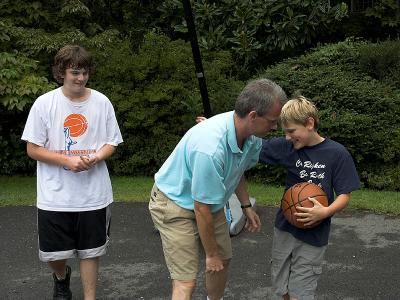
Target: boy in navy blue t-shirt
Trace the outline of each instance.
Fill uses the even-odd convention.
[[[315,203],[313,208],[298,208],[300,212],[296,213],[297,219],[307,225],[311,225],[319,220],[323,220],[317,227],[308,229],[299,229],[290,224],[285,218],[280,208],[277,214],[275,222],[272,255],[272,282],[276,294],[287,300],[303,300],[314,299],[318,279],[321,273],[321,267],[325,251],[328,243],[331,220],[331,216],[346,207],[350,199],[350,193],[360,187],[359,178],[352,157],[342,144],[321,136],[317,132],[319,120],[316,107],[304,97],[300,96],[287,102],[282,108],[281,123],[286,137],[274,138],[263,141],[263,145],[260,155],[260,162],[273,165],[280,165],[287,168],[286,189],[299,182],[312,182],[320,186],[327,194],[329,201],[329,207],[321,206],[314,198],[309,199]]]

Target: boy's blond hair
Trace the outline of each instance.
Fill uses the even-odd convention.
[[[280,117],[280,121],[282,125],[286,125],[290,123],[296,123],[305,126],[307,125],[307,122],[310,117],[314,119],[314,129],[317,130],[319,123],[318,112],[316,106],[312,102],[308,100],[303,96],[297,96],[286,103],[282,108]]]

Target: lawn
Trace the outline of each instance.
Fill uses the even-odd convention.
[[[364,189],[353,192],[349,208],[352,209],[363,209],[375,212],[396,215],[400,215],[400,192],[388,191],[379,191]],[[35,205],[36,193],[36,181],[35,177],[23,177],[11,176],[13,177],[0,176],[0,206],[13,205]],[[112,181],[115,201],[120,202],[147,202],[151,188],[153,184],[153,179],[149,177],[112,177]],[[257,199],[257,205],[274,206],[278,206],[283,192],[283,187],[275,186],[269,186],[258,183],[248,182],[248,188],[251,196]]]

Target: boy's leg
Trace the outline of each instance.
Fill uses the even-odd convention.
[[[107,248],[109,241],[109,232],[111,217],[111,208],[109,206],[102,209],[90,211],[79,212],[76,222],[77,228],[76,246],[77,250],[77,255],[80,260],[80,269],[81,281],[85,300],[95,300],[99,266],[99,258],[106,253]]]
[[[318,280],[322,272],[322,263],[327,246],[317,247],[299,241],[299,245],[294,249],[292,259],[291,271],[289,281],[289,292],[291,296],[300,299],[311,300],[315,299],[315,294]]]
[[[99,259],[100,258],[96,257],[95,258],[81,259],[80,262],[80,273],[82,285],[83,286],[84,298],[86,300],[95,300],[96,298],[96,289],[98,274]]]
[[[38,221],[37,219],[39,242],[39,257],[41,261],[46,262],[53,271],[54,288],[53,295],[53,299],[71,299],[72,295],[69,285],[70,285],[70,279],[71,269],[66,265],[67,259],[75,256],[73,226],[71,225],[73,222],[73,213],[46,211],[38,209],[37,214]]]
[[[52,270],[58,279],[64,279],[66,275],[66,264],[67,260],[65,258],[64,260],[50,261],[48,263],[49,266]]]
[[[290,234],[286,232],[280,230],[274,227],[274,231],[272,251],[271,256],[272,256],[271,265],[272,285],[275,295],[285,300],[290,300],[289,292],[288,288],[290,271],[291,265],[291,257],[293,249],[295,246],[295,241],[294,237]]]

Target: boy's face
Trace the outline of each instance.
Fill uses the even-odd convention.
[[[301,124],[291,122],[281,125],[285,133],[286,139],[292,142],[295,149],[300,149],[306,146],[310,146],[314,144],[313,140],[315,135],[314,124],[309,120],[305,126]]]
[[[63,84],[64,89],[69,93],[71,94],[80,95],[85,93],[85,87],[89,78],[89,74],[87,70],[85,69],[68,68],[67,70],[66,68]]]

